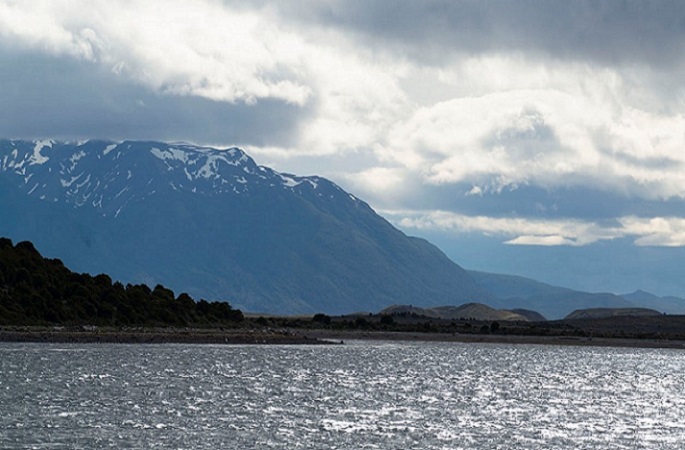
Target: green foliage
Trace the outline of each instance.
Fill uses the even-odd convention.
[[[242,312],[234,309],[227,303],[202,300],[197,303],[186,293],[175,296],[173,291],[158,284],[152,291],[147,285],[124,285],[119,282],[114,282],[106,273],[95,276],[74,273],[67,269],[59,259],[44,259],[30,242],[21,242],[13,246],[11,240],[0,237],[0,325],[39,325],[58,324],[63,325],[154,326],[191,326],[222,325],[243,320]]]

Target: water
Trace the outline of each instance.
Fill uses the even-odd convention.
[[[518,449],[682,449],[685,444],[685,352],[674,350],[622,349],[510,345],[366,342],[337,347],[128,345],[0,344],[0,449]]]

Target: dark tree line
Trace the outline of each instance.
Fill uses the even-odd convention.
[[[25,241],[14,245],[10,239],[0,237],[0,325],[89,325],[112,326],[197,326],[220,325],[243,320],[241,311],[233,309],[228,303],[222,302],[195,301],[186,293],[175,296],[173,291],[159,284],[152,289],[143,284],[136,285],[113,282],[109,276],[104,274],[94,276],[72,272],[58,259],[43,258],[31,242]]]

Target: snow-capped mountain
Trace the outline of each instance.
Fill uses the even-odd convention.
[[[259,166],[239,148],[231,148],[222,150],[181,143],[177,144],[126,141],[121,143],[94,141],[71,143],[59,143],[48,140],[30,141],[0,141],[0,169],[7,175],[15,175],[20,189],[28,195],[42,200],[65,203],[77,208],[83,207],[94,208],[104,216],[117,217],[129,204],[142,201],[156,194],[169,191],[186,191],[201,196],[218,196],[228,194],[250,196],[252,191],[260,189],[279,189],[292,191],[302,195],[330,196],[333,191],[341,198],[358,200],[329,181],[318,177],[301,177],[279,173],[267,167]],[[319,190],[319,184],[325,185]]]
[[[375,311],[397,303],[431,306],[486,300],[490,295],[476,285],[469,275],[426,241],[405,236],[360,200],[324,178],[287,175],[258,165],[239,148],[217,149],[184,144],[130,141],[118,143],[101,141],[72,142],[0,140],[0,234],[16,240],[32,240],[44,255],[60,258],[73,270],[94,273],[105,272],[124,282],[160,283],[198,298],[227,301],[244,310],[279,313]]]

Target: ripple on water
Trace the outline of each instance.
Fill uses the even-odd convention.
[[[338,347],[142,345],[56,345],[0,344],[0,449],[89,449],[96,448],[205,449],[295,448],[312,449],[413,449],[566,449],[573,448],[680,449],[685,441],[685,353],[672,350],[661,350],[420,343],[363,343]]]

